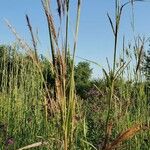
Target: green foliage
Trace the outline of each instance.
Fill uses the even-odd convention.
[[[86,92],[90,88],[91,84],[90,81],[92,73],[92,69],[90,68],[90,64],[87,62],[79,62],[77,66],[75,68],[75,78],[76,88],[77,94],[81,96],[83,99],[84,97],[84,96]]]
[[[54,75],[52,66],[49,61],[50,60],[46,59],[42,54],[41,56],[41,63],[43,67],[42,71],[45,82],[46,80],[47,86],[49,86],[50,87],[54,85]]]
[[[147,102],[149,105],[150,101],[150,51],[148,51],[146,55],[145,53],[144,59],[143,66],[142,66],[144,74],[146,79],[145,86],[145,91],[147,95]]]
[[[149,83],[150,79],[150,52],[149,50],[146,56],[146,53],[144,58],[146,59],[144,59],[143,70],[146,77],[146,79]]]

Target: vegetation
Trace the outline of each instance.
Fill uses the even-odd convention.
[[[90,64],[87,62],[79,62],[77,66],[75,68],[75,78],[76,88],[77,96],[78,94],[81,98],[85,98],[86,94],[89,89],[91,85],[91,81],[90,81],[92,73],[92,69],[90,68]]]
[[[145,54],[143,66],[143,70],[147,81],[148,83],[150,81],[149,77],[150,79],[150,53],[148,50],[147,54]]]
[[[46,16],[49,33],[49,37],[51,48],[51,59],[38,56],[38,50],[36,40],[29,17],[26,14],[26,18],[32,40],[32,46],[28,45],[17,33],[10,23],[6,21],[8,26],[15,36],[18,43],[10,46],[0,45],[0,149],[17,150],[31,149],[50,150],[111,150],[115,149],[142,150],[150,150],[150,116],[149,93],[149,85],[146,80],[149,82],[149,56],[144,57],[145,45],[149,40],[139,37],[135,38],[135,44],[126,46],[123,39],[123,47],[121,51],[117,49],[120,24],[123,9],[128,5],[134,6],[134,0],[124,3],[119,0],[115,1],[116,8],[115,13],[115,21],[107,14],[113,32],[114,40],[113,63],[111,68],[108,60],[108,69],[102,68],[104,74],[103,78],[91,79],[92,70],[90,66],[91,61],[80,62],[75,66],[75,56],[77,43],[81,5],[81,0],[77,0],[77,7],[75,32],[75,36],[72,51],[70,50],[68,33],[69,29],[69,15],[71,2],[68,0],[57,0],[58,11],[60,22],[65,19],[64,31],[65,38],[63,43],[59,44],[59,39],[58,32],[63,32],[55,27],[50,7],[50,1],[46,0],[42,0],[42,5]],[[117,53],[120,53],[120,58],[117,58]],[[20,51],[25,49],[25,53]],[[135,63],[133,67],[131,62]]]

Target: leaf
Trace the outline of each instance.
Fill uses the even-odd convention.
[[[113,33],[115,36],[115,31],[113,23],[111,18],[107,12],[107,16],[109,20]]]
[[[89,142],[82,139],[81,140],[81,141],[89,145],[96,150],[97,150],[97,148]]]
[[[34,143],[30,145],[20,148],[17,150],[22,150],[29,149],[41,146],[48,145],[48,142],[36,142],[38,143]]]

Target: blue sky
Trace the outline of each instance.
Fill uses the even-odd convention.
[[[113,35],[109,23],[108,19],[106,15],[108,11],[113,18],[114,14],[114,4],[115,0],[83,0],[81,15],[80,25],[79,36],[77,51],[76,55],[90,60],[95,61],[105,67],[106,63],[106,57],[108,57],[110,61],[112,60],[113,50]],[[6,26],[4,22],[4,18],[8,19],[11,23],[16,29],[17,31],[25,40],[30,41],[30,35],[27,28],[25,18],[25,14],[28,14],[33,26],[36,30],[38,28],[40,43],[39,47],[40,49],[40,53],[46,54],[46,51],[49,47],[47,26],[45,22],[45,18],[41,4],[41,0],[1,0],[0,11],[0,44],[4,44],[4,43],[8,44],[14,42],[15,38]],[[149,20],[150,12],[150,2],[140,3],[136,3],[134,8],[135,18],[135,33],[133,34],[131,27],[131,20],[132,16],[131,11],[131,7],[129,6],[125,8],[122,16],[120,32],[119,37],[119,44],[118,48],[121,48],[122,43],[122,36],[125,35],[126,37],[126,44],[133,39],[133,35],[138,35],[138,34],[143,35],[148,37],[150,33],[150,18]],[[71,9],[71,15],[70,13],[71,19],[70,24],[71,28],[73,28],[75,13],[76,13],[75,8],[76,0],[72,0]],[[101,72],[99,68],[93,64],[90,65],[94,68],[94,77],[98,77]],[[57,16],[56,5],[54,4],[55,0],[51,0],[52,2],[52,6],[54,18]],[[74,37],[73,36],[71,31],[70,33],[70,38]],[[81,59],[77,58],[77,62]]]

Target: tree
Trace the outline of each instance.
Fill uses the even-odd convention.
[[[76,90],[78,95],[82,97],[80,98],[84,98],[85,94],[86,96],[85,92],[90,88],[90,81],[92,73],[92,68],[91,70],[90,65],[88,62],[82,61],[84,62],[79,62],[77,66],[75,66],[75,76]]]

